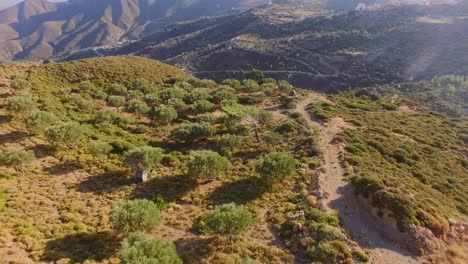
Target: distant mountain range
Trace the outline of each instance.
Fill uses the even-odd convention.
[[[118,41],[137,38],[147,32],[151,32],[160,28],[165,25],[197,18],[231,13],[261,4],[269,3],[267,0],[98,0],[71,0],[67,2],[51,2],[44,0],[26,0],[10,8],[0,11],[0,58],[21,59],[45,59],[75,50],[96,46],[108,45]]]
[[[285,0],[140,0],[69,0],[65,2],[54,2],[43,0],[26,0],[16,5],[0,11],[0,59],[46,59],[59,56],[87,48],[113,45],[139,39],[157,31],[167,25],[209,16],[214,16],[232,14],[249,8],[273,3],[300,7],[306,9],[315,9],[349,10],[355,8],[360,3],[371,4],[380,3],[424,3],[425,0]],[[459,0],[436,0],[446,2]]]
[[[220,80],[228,78],[244,78],[246,73],[252,69],[261,69],[269,76],[280,79],[288,79],[297,86],[324,91],[331,91],[396,82],[430,79],[437,75],[452,74],[468,75],[468,34],[460,34],[468,30],[468,3],[459,5],[405,6],[366,11],[337,12],[308,12],[301,8],[276,5],[252,9],[236,14],[204,19],[168,26],[137,41],[119,48],[90,50],[76,53],[61,59],[70,60],[98,56],[132,54],[159,59],[187,70],[202,78],[210,78]]]

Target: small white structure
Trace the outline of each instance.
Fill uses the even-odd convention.
[[[137,170],[134,177],[137,182],[147,182],[149,180],[148,173],[146,171],[142,170]]]

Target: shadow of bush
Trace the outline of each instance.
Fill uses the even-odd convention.
[[[184,175],[169,176],[154,178],[148,182],[140,185],[136,188],[133,197],[139,199],[151,199],[157,194],[161,195],[163,199],[167,202],[174,202],[179,200],[186,194],[197,186],[197,181],[191,177],[187,175],[183,174]]]
[[[74,263],[82,263],[85,261],[102,261],[115,255],[120,245],[120,238],[114,234],[108,231],[104,232],[92,233],[82,233],[67,235],[61,238],[50,241],[46,244],[45,251],[41,257],[41,261],[54,262],[64,258],[69,259]]]
[[[89,177],[85,180],[76,185],[76,189],[81,192],[86,193],[91,192],[96,194],[109,193],[115,189],[124,186],[130,185],[136,182],[133,180],[135,179],[127,177],[127,172],[124,170],[118,170],[114,171],[105,172],[101,174],[94,176]]]
[[[264,183],[259,177],[252,176],[250,177],[244,178],[238,181],[226,183],[219,187],[209,196],[209,200],[214,204],[222,204],[226,203],[233,202],[237,204],[245,204],[259,198],[266,192],[267,188]]]

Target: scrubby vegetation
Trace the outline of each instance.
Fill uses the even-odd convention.
[[[311,105],[310,108],[314,115],[326,121],[338,115],[355,128],[346,129],[339,140],[344,140],[347,145],[342,159],[347,173],[358,194],[368,199],[372,205],[379,209],[378,216],[393,219],[401,230],[405,230],[412,224],[429,228],[437,237],[445,237],[449,230],[448,218],[467,219],[468,213],[467,209],[468,195],[466,191],[468,170],[466,159],[467,146],[466,135],[468,122],[465,115],[459,118],[450,118],[437,113],[427,112],[420,108],[412,108],[407,105],[413,101],[403,98],[386,96],[380,97],[366,91],[349,92],[329,97],[334,102]],[[447,79],[442,77],[439,81]]]
[[[290,96],[290,85],[285,81],[279,82],[256,75],[245,85],[230,79],[219,85],[212,81],[193,78],[171,67],[151,60],[131,57],[109,57],[75,62],[31,67],[21,71],[24,80],[13,86],[27,86],[29,95],[17,94],[17,88],[7,90],[0,109],[1,148],[0,157],[0,231],[5,238],[0,242],[8,251],[0,251],[0,259],[28,259],[39,262],[164,263],[227,263],[233,262],[287,263],[292,261],[293,255],[312,247],[340,246],[338,251],[348,252],[351,248],[339,234],[338,219],[319,211],[308,188],[314,176],[303,168],[317,161],[316,153],[303,152],[300,147],[315,136],[302,124],[280,110],[296,99]],[[324,233],[323,238],[300,240],[301,232],[293,229],[294,221],[303,221],[314,232]],[[136,183],[133,178],[135,171],[146,171],[151,179],[145,183]],[[304,219],[293,218],[301,210],[306,211]],[[342,259],[352,260],[351,255],[340,255]],[[21,96],[20,104],[9,103]],[[279,233],[284,240],[280,242],[275,238]],[[15,76],[11,72],[1,78]],[[10,166],[15,166],[20,174]]]

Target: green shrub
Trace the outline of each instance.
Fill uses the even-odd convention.
[[[11,166],[13,167],[18,171],[24,172],[24,165],[30,164],[31,163],[36,159],[35,155],[33,151],[22,150],[12,149],[0,149],[0,166]]]
[[[283,136],[277,132],[269,131],[263,135],[264,140],[269,143],[272,144],[276,144],[282,141],[283,140]]]
[[[107,99],[107,103],[108,101],[109,105],[119,108],[124,106],[126,102],[126,101],[125,97],[121,96],[117,96],[113,95],[114,96],[109,96]]]
[[[172,98],[168,100],[167,101],[167,105],[172,107],[178,111],[182,110],[186,107],[186,103],[182,99],[178,98]]]
[[[254,93],[259,91],[260,89],[260,87],[257,81],[249,79],[247,79],[243,81],[243,85],[248,93]]]
[[[6,105],[6,109],[11,112],[16,113],[28,114],[29,113],[35,109],[36,105],[36,103],[35,103],[30,95],[22,95],[18,96],[15,96],[8,98]]]
[[[46,130],[45,135],[48,140],[54,144],[61,146],[65,145],[71,148],[75,142],[79,141],[79,140],[82,135],[82,128],[80,124],[76,122],[66,122],[64,123],[58,124],[51,127]]]
[[[94,117],[94,121],[97,123],[105,123],[112,124],[117,122],[118,120],[119,114],[115,111],[111,109],[104,109],[97,111]]]
[[[198,88],[200,89],[193,90],[188,97],[188,101],[191,103],[195,103],[196,101],[205,100],[211,100],[212,96],[210,94],[210,90],[207,88]]]
[[[177,252],[173,242],[164,240],[160,238],[150,236],[143,233],[135,233],[123,241],[121,248],[118,254],[121,263],[124,264],[181,264],[183,263],[177,254]]]
[[[43,131],[55,122],[56,122],[57,118],[52,114],[48,112],[43,111],[39,111],[39,112],[32,113],[32,114],[26,117],[25,122],[26,126],[29,131],[37,133]]]
[[[354,249],[356,250],[353,250],[352,254],[360,261],[365,263],[369,261],[369,258],[365,252],[359,249]]]
[[[129,101],[128,100],[126,107],[128,112],[134,113],[138,116],[139,115],[148,113],[150,110],[150,109],[146,103],[138,99],[133,99]]]
[[[167,124],[177,119],[178,115],[178,113],[173,107],[169,106],[162,105],[154,110],[154,118],[159,122]]]
[[[242,136],[233,135],[229,134],[223,134],[225,135],[218,136],[216,139],[217,146],[223,151],[225,152],[232,153],[232,152],[243,144],[244,140]]]
[[[215,152],[207,150],[203,150],[199,151],[191,151],[189,154],[189,160],[188,164],[189,172],[192,176],[199,178],[211,180],[230,167],[231,165],[229,161]]]
[[[177,140],[187,142],[193,142],[193,141],[210,137],[216,132],[216,128],[212,125],[208,123],[204,122],[192,124],[184,124],[179,126],[175,128],[171,131],[171,136]]]
[[[134,168],[138,170],[149,170],[161,163],[164,155],[164,150],[160,148],[156,148],[148,146],[140,147],[139,148],[133,149],[125,153],[124,158],[126,163]]]
[[[158,91],[158,87],[149,81],[145,79],[138,79],[134,81],[132,85],[133,89],[140,91],[146,95],[147,94],[154,93]]]
[[[91,141],[89,144],[89,151],[91,155],[100,159],[101,162],[102,157],[107,155],[112,151],[113,147],[109,144],[107,142],[99,141]]]
[[[337,257],[339,252],[332,246],[330,244],[322,243],[318,243],[314,245],[309,247],[306,251],[307,255],[314,261],[323,262],[330,261],[334,263]]]
[[[32,84],[28,81],[24,79],[19,77],[15,77],[11,82],[10,87],[16,90],[28,90],[32,88]]]
[[[138,200],[124,200],[113,202],[109,218],[116,230],[123,233],[129,233],[139,231],[143,231],[150,232],[160,224],[161,220],[160,212],[156,204],[150,201],[136,199]]]
[[[223,85],[227,85],[235,89],[236,90],[238,90],[241,86],[241,85],[240,81],[239,81],[235,79],[227,79],[223,81],[222,82]]]
[[[119,84],[115,83],[111,85],[110,85],[107,90],[107,93],[111,95],[117,95],[124,96],[126,95],[128,90],[126,86]]]
[[[291,155],[287,153],[279,152],[274,152],[265,155],[257,161],[256,168],[260,175],[269,182],[281,181],[292,174],[295,170],[296,166],[296,162],[295,158]]]
[[[215,108],[215,105],[212,103],[206,100],[199,100],[201,101],[196,101],[192,106],[196,113],[201,114],[209,112],[213,112]]]
[[[253,217],[251,213],[243,206],[238,206],[233,203],[221,205],[215,207],[214,211],[208,213],[203,216],[202,217],[199,223],[200,230],[204,233],[208,233],[221,235],[230,236],[238,235],[247,230],[249,226],[253,223]]]

